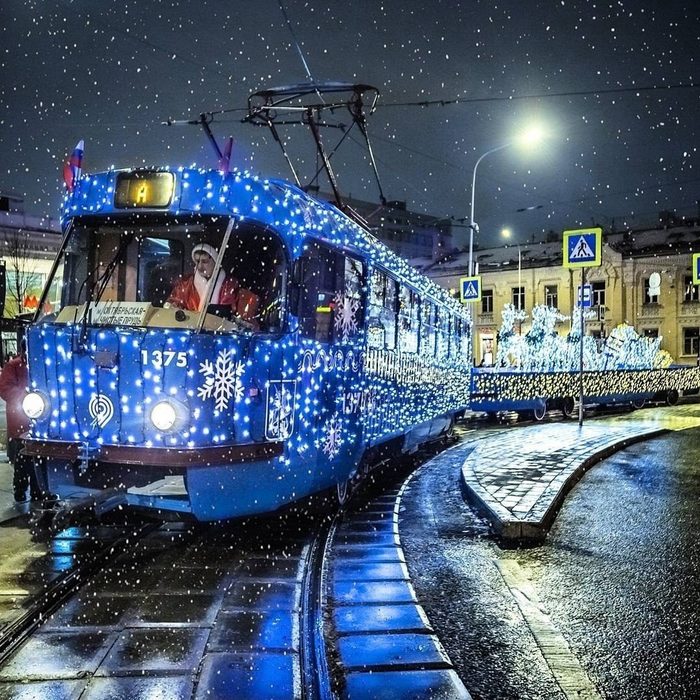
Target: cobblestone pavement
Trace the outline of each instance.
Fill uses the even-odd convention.
[[[609,455],[631,444],[668,431],[700,427],[700,403],[660,409],[651,408],[612,418],[585,421],[581,428],[578,423],[562,422],[534,425],[510,431],[463,445],[447,453],[452,461],[462,459],[461,476],[466,496],[490,521],[496,533],[505,539],[542,539],[550,527],[565,496],[589,467]]]

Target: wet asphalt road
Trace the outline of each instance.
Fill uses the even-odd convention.
[[[579,696],[630,700],[640,698],[672,698],[676,700],[700,697],[700,549],[697,545],[700,520],[700,430],[688,430],[637,444],[592,468],[570,493],[544,545],[529,549],[503,550],[490,536],[488,526],[474,515],[461,498],[457,474],[429,463],[417,473],[404,497],[400,533],[417,595],[460,675],[475,699],[554,699],[567,697],[544,657],[560,656],[563,665],[573,664],[590,683],[590,693]],[[532,592],[548,636],[535,628],[500,571],[513,569]],[[554,652],[541,644],[550,639]]]

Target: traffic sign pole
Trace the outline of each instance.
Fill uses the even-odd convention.
[[[584,409],[583,411],[584,401],[583,362],[584,323],[584,308],[581,304],[580,311],[580,340],[579,363],[579,427],[583,427],[583,421]],[[584,289],[586,273],[586,267],[581,267],[581,289]]]

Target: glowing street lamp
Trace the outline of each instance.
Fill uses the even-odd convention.
[[[473,256],[473,242],[475,230],[478,234],[478,226],[475,220],[474,212],[475,210],[475,197],[476,175],[478,166],[484,158],[492,154],[507,148],[513,145],[520,145],[526,147],[530,147],[541,141],[543,137],[543,133],[540,127],[531,127],[515,139],[485,152],[477,160],[473,169],[471,194],[470,221],[469,225],[470,231],[468,264],[469,276],[474,275]]]

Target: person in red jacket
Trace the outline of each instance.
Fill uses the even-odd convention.
[[[195,246],[192,251],[192,257],[195,267],[194,273],[176,282],[167,300],[169,304],[186,310],[197,311],[202,309],[207,293],[208,285],[212,282],[218,251],[210,244],[202,243]],[[215,282],[210,301],[210,304],[230,306],[232,318],[245,321],[250,329],[259,329],[257,318],[259,303],[258,295],[242,287],[236,278],[228,277],[220,268]]]
[[[192,251],[192,259],[195,266],[194,273],[178,281],[166,301],[170,304],[186,310],[194,311],[201,310],[205,300],[208,286],[211,282],[218,254],[217,250],[209,244],[202,243],[195,246]],[[227,278],[223,270],[219,270],[210,301],[211,304],[228,305],[235,311],[238,303],[238,291],[240,286],[236,278]]]
[[[14,497],[17,502],[26,502],[26,494],[29,486],[32,500],[39,500],[42,496],[41,491],[38,485],[31,460],[22,454],[23,442],[22,436],[30,428],[30,422],[22,408],[22,402],[28,391],[28,375],[25,345],[23,340],[20,354],[6,362],[0,373],[0,396],[6,403],[7,429],[7,455],[14,468],[13,486],[14,490]]]

